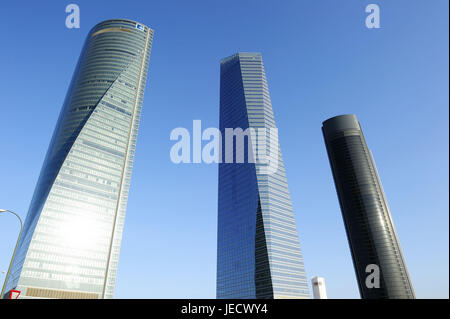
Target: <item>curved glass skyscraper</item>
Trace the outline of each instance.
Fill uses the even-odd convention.
[[[355,115],[341,115],[324,121],[322,128],[333,174],[336,188],[353,259],[361,297],[367,299],[390,298],[415,298],[415,296],[387,202],[382,187],[371,152],[368,148],[359,123]],[[379,268],[379,277],[372,280],[373,264]],[[378,287],[374,287],[375,279],[379,283]]]
[[[121,240],[137,136],[154,30],[134,21],[118,19],[105,21],[96,25],[88,34],[77,65],[49,147],[32,200],[24,226],[24,230],[10,275],[6,280],[5,294],[12,289],[20,290],[23,298],[112,298],[115,284]]]
[[[219,165],[218,226],[217,285],[217,298],[309,298],[309,292],[285,171],[278,139],[259,139],[259,132],[274,134],[276,127],[261,54],[257,53],[239,53],[221,60],[220,87],[220,129],[227,145],[227,129],[258,130],[258,139],[252,133],[247,136],[247,146],[239,146],[237,141],[232,143],[237,153],[241,151],[248,160],[250,154],[259,154],[271,149],[268,163],[263,163],[252,156],[255,161],[239,162],[233,153],[233,162],[227,162],[228,152],[225,146],[225,157]],[[270,164],[275,163],[272,170],[266,169]]]

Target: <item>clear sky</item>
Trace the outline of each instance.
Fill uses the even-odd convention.
[[[338,114],[354,113],[358,116],[379,171],[416,293],[419,298],[448,298],[449,294],[449,33],[448,0],[398,0],[394,1],[350,0],[343,1],[325,0],[262,1],[258,0],[150,1],[3,1],[0,8],[0,116],[1,122],[0,207],[14,210],[25,218],[47,148],[84,40],[91,27],[104,19],[127,18],[139,21],[153,28],[155,32],[124,231],[115,296],[121,298],[215,298],[217,207],[217,164],[173,164],[168,153],[174,142],[169,139],[170,131],[178,126],[192,130],[192,120],[201,119],[203,127],[217,127],[219,119],[219,60],[239,51],[262,52],[264,62],[308,278],[318,275],[325,277],[329,298],[359,298],[358,291],[348,244],[321,131],[321,122]],[[0,270],[7,269],[18,231],[18,224],[13,216],[0,215]],[[381,11],[381,29],[367,29],[365,7],[371,3],[379,4]],[[65,7],[71,3],[79,4],[81,14],[81,29],[67,29]]]

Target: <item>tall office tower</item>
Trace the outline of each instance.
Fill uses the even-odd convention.
[[[355,115],[341,115],[324,121],[322,128],[341,209],[352,255],[360,292],[362,298],[416,298],[413,289],[388,206],[371,152],[368,148],[359,123]]]
[[[105,21],[96,25],[88,34],[77,65],[49,147],[24,225],[24,232],[6,285],[5,294],[15,288],[21,291],[21,298],[112,298],[115,282],[132,168],[153,35],[153,30],[135,21],[118,19]]]
[[[240,128],[248,133],[251,129],[269,131],[276,128],[261,53],[239,53],[221,60],[220,103],[220,129],[225,142],[225,153],[219,166],[218,227],[217,286],[217,298],[309,298],[309,291],[303,263],[301,250],[282,158],[278,140],[274,144],[272,138],[266,138],[266,144],[251,134],[247,135],[247,144],[239,142],[237,134],[232,141],[234,151],[232,163],[228,161],[226,128],[236,131]],[[271,162],[276,164],[275,169],[267,169],[268,165],[255,159],[254,163],[248,159],[249,154],[259,153],[261,149],[266,150],[267,144],[273,144]],[[246,159],[242,164],[237,157],[240,149]]]
[[[317,277],[313,277],[311,281],[312,282],[313,292],[314,299],[327,299],[327,295],[326,291],[325,280],[323,277],[321,277],[315,276]]]

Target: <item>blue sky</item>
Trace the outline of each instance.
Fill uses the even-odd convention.
[[[153,28],[155,32],[123,239],[115,294],[116,298],[215,298],[217,207],[217,164],[172,164],[168,153],[174,142],[169,140],[170,130],[181,126],[192,130],[192,120],[200,119],[204,128],[219,125],[219,59],[241,51],[262,52],[308,278],[318,275],[325,277],[329,298],[359,298],[350,252],[321,132],[321,121],[336,115],[355,112],[360,121],[380,174],[416,293],[419,298],[449,298],[449,83],[448,0],[405,0],[389,1],[357,0],[339,1],[326,0],[280,1],[237,0],[221,1],[61,1],[5,1],[0,11],[0,92],[1,146],[0,173],[0,207],[14,210],[25,218],[31,198],[50,139],[85,37],[92,26],[107,18],[127,18],[139,21]],[[7,269],[18,231],[18,224],[13,216],[0,215],[0,270]],[[371,3],[379,4],[381,11],[381,29],[365,28],[365,7]],[[81,14],[81,29],[67,29],[65,7],[71,3],[79,4]]]

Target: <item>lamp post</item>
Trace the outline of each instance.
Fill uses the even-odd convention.
[[[0,209],[0,213],[8,212],[14,215],[19,219],[20,225],[20,231],[17,240],[14,250],[6,276],[4,282],[2,290],[0,295],[0,299],[2,299],[4,294],[4,290],[6,285],[6,282],[8,278],[16,252],[20,239],[22,233],[23,225],[21,218],[14,212],[10,210]]]

